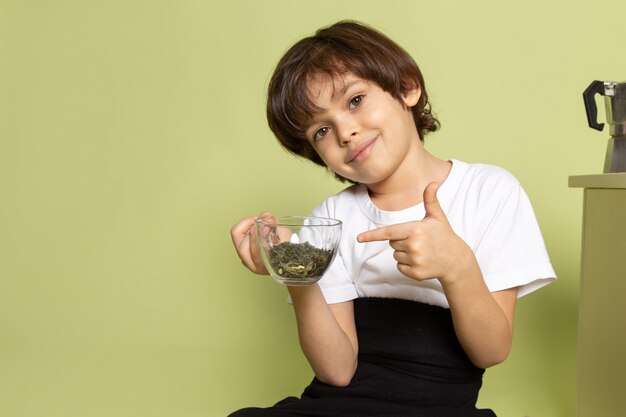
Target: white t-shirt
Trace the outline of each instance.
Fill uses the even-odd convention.
[[[489,290],[495,291],[519,287],[518,296],[523,296],[548,284],[556,277],[548,256],[539,227],[528,197],[517,180],[502,168],[481,164],[469,164],[453,159],[451,171],[437,192],[437,197],[453,229],[473,250]],[[335,260],[319,283],[327,303],[338,303],[361,297],[380,297],[408,299],[449,308],[440,283],[437,279],[418,281],[407,277],[398,271],[392,248],[387,241],[360,243],[355,240],[359,233],[384,226],[423,219],[425,211],[422,203],[400,211],[385,211],[377,209],[370,199],[366,186],[358,183],[327,199],[312,212],[312,216],[335,218],[343,222],[341,243]]]

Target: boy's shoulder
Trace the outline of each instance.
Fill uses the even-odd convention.
[[[466,206],[487,207],[498,207],[509,202],[513,202],[525,194],[522,186],[515,176],[510,172],[502,167],[490,164],[480,163],[467,163],[456,161],[456,169],[455,180],[449,186],[447,198],[451,201],[463,201]]]
[[[480,163],[469,163],[453,160],[453,167],[457,169],[459,180],[467,185],[478,186],[481,188],[486,187],[515,187],[519,186],[519,182],[513,174],[507,170],[499,166],[490,164]]]

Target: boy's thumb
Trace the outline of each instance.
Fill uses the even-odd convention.
[[[423,200],[425,211],[425,218],[447,219],[444,212],[439,203],[437,196],[437,192],[440,184],[433,182],[428,184],[426,188],[424,189]]]

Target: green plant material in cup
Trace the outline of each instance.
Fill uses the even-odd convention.
[[[284,278],[304,279],[321,276],[327,267],[332,258],[332,251],[318,248],[308,243],[297,243],[283,242],[271,248],[269,252],[269,261],[274,271]]]

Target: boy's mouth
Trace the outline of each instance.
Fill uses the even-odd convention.
[[[345,162],[348,163],[357,162],[361,162],[366,159],[379,136],[377,136],[372,139],[368,140],[361,143],[349,153],[347,157]]]

